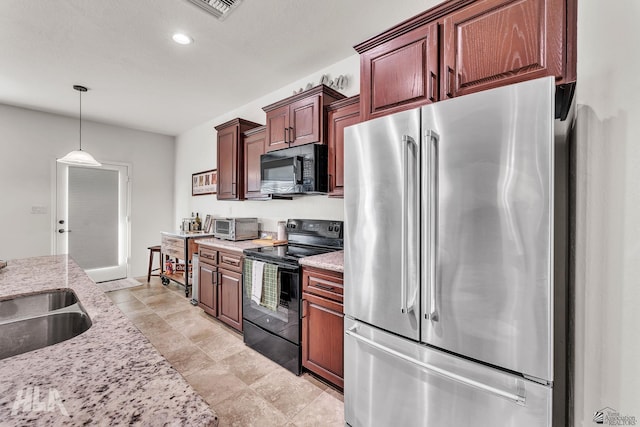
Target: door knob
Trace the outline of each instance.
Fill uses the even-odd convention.
[[[57,221],[60,223],[58,224],[64,224],[64,222],[66,221],[62,220]]]
[[[71,232],[71,230],[59,229],[58,230],[59,233]]]

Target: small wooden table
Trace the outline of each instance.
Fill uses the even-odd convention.
[[[211,233],[195,232],[183,232],[161,232],[161,278],[163,285],[167,285],[173,281],[185,287],[185,296],[188,297],[192,287],[189,271],[193,254],[198,252],[197,246],[194,240],[205,238],[209,238],[215,236]],[[184,271],[174,271],[171,273],[165,272],[165,255],[176,262],[177,266],[182,260],[184,263]]]

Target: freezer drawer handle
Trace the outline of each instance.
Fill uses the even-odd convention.
[[[508,399],[520,405],[524,405],[526,401],[524,394],[524,387],[519,383],[518,388],[521,393],[520,395],[505,391],[457,374],[421,361],[390,348],[380,344],[361,335],[356,332],[357,325],[346,330],[345,334],[352,337],[373,347],[397,357],[431,372],[466,385],[480,389]]]

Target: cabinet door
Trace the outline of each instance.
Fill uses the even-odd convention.
[[[270,151],[288,147],[289,121],[289,104],[267,112],[266,117],[267,138],[265,150]]]
[[[560,81],[565,71],[565,47],[564,22],[566,17],[565,0],[482,0],[449,15],[444,20],[443,30],[444,38],[444,60],[441,76],[442,98],[448,98],[549,75],[554,76]]]
[[[261,132],[248,136],[246,136],[244,141],[245,147],[244,153],[245,159],[245,197],[248,199],[263,199],[267,197],[260,192],[261,179],[260,156],[265,153],[266,137],[266,131],[261,131]]]
[[[218,131],[218,140],[217,177],[218,181],[217,186],[217,199],[238,199],[238,185],[237,181],[238,175],[237,167],[238,157],[238,128],[235,126]]]
[[[343,313],[343,308],[342,304],[306,293],[303,294],[302,343],[302,365],[306,368],[321,376],[339,387],[344,387],[344,369],[343,350],[344,346]]]
[[[321,108],[321,96],[312,96],[296,101],[290,105],[289,118],[289,123],[290,129],[289,140],[290,146],[314,143],[321,141],[321,130],[320,125],[323,112]]]
[[[198,301],[200,306],[204,311],[213,316],[217,316],[217,300],[216,296],[217,278],[217,269],[213,266],[201,262],[199,265],[199,294]]]
[[[223,269],[219,269],[218,294],[219,302],[218,319],[242,332],[242,274]]]
[[[361,57],[361,100],[363,120],[366,120],[436,101],[438,96],[438,28],[437,23],[427,24],[363,53]]]
[[[329,112],[328,153],[329,153],[328,164],[329,172],[329,197],[343,197],[344,193],[344,128],[355,124],[360,121],[360,104],[358,102]]]

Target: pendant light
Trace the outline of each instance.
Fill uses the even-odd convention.
[[[82,106],[81,102],[82,92],[86,92],[88,90],[86,87],[74,84],[73,89],[78,91],[80,95],[79,124],[79,150],[72,151],[62,158],[57,160],[58,162],[68,164],[82,166],[87,166],[98,167],[102,164],[98,162],[87,152],[82,150]]]

